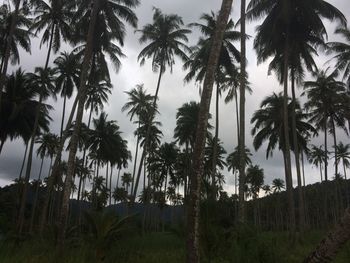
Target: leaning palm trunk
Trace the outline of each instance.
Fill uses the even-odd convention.
[[[325,154],[324,158],[325,160],[324,159],[325,164],[324,171],[324,176],[326,183],[328,180],[328,151],[327,134],[327,118],[325,118],[324,123],[324,133],[325,131],[324,138]]]
[[[35,139],[35,137],[37,133],[39,123],[40,111],[42,104],[44,90],[44,87],[41,87],[42,91],[41,89],[39,96],[39,100],[36,111],[34,124],[30,140],[29,151],[27,163],[25,176],[24,180],[25,180],[21,198],[18,220],[17,228],[18,230],[18,234],[21,234],[23,229],[24,219],[24,215],[27,198],[27,190],[28,188],[31,171],[33,155]],[[54,32],[55,27],[52,24],[49,46],[47,56],[44,69],[47,70],[52,48]]]
[[[135,153],[135,157],[133,170],[132,179],[131,194],[133,194],[134,186],[135,176],[137,163],[138,153],[140,139],[140,135],[138,133],[137,138],[136,149]],[[139,129],[140,127],[140,121],[138,127]]]
[[[289,132],[288,109],[288,74],[289,52],[289,33],[287,32],[285,47],[284,56],[284,65],[283,82],[284,86],[283,107],[283,119],[284,147],[285,155],[286,183],[286,187],[288,204],[289,218],[289,227],[291,236],[294,238],[295,231],[296,227],[295,218],[295,211],[293,193],[293,187],[291,165],[290,147],[289,138]]]
[[[68,159],[67,168],[66,185],[65,185],[62,199],[62,203],[59,226],[60,225],[59,245],[62,246],[64,241],[65,233],[67,222],[69,207],[69,200],[71,188],[72,179],[74,174],[74,168],[75,160],[77,149],[80,130],[84,110],[84,106],[87,94],[87,88],[86,84],[89,66],[92,57],[93,51],[93,41],[94,33],[96,25],[97,18],[99,11],[99,0],[93,0],[93,9],[91,15],[86,45],[87,45],[84,56],[84,60],[82,65],[82,69],[78,97],[79,95],[79,101],[77,111],[76,120],[73,133],[71,140],[71,145]]]
[[[228,19],[230,13],[233,0],[223,0],[220,12],[217,21],[217,26],[215,31],[213,40],[208,61],[206,74],[204,80],[197,126],[195,143],[193,155],[193,167],[191,176],[190,191],[190,196],[188,214],[187,225],[188,229],[187,234],[187,252],[186,263],[200,263],[199,231],[200,207],[201,185],[201,179],[203,175],[204,166],[203,162],[209,112],[211,99],[213,90],[213,86],[215,79],[215,72],[217,68],[219,55],[221,49],[224,32]]]
[[[150,122],[147,128],[143,152],[142,153],[137,175],[132,195],[132,200],[130,201],[135,202],[139,183],[142,171],[142,165],[146,156],[147,152],[146,150],[148,145],[150,141],[151,124],[156,112],[156,107],[158,96],[160,85],[161,79],[164,72],[164,61],[161,61],[156,91],[154,97],[153,106],[149,113],[150,117]]]
[[[239,115],[240,113],[239,124],[240,122],[239,128],[240,130],[238,135],[239,143],[238,141],[239,151],[239,214],[238,212],[239,217],[238,219],[240,223],[245,223],[245,201],[244,197],[245,177],[245,131],[245,100],[246,78],[246,17],[246,0],[241,0],[241,56],[240,65],[241,69],[240,76],[240,108]]]
[[[39,234],[41,235],[44,229],[44,227],[46,223],[47,215],[50,202],[52,193],[54,189],[54,182],[59,173],[59,166],[61,162],[62,152],[63,151],[65,142],[68,137],[68,130],[70,129],[72,122],[76,109],[78,102],[79,94],[79,90],[78,93],[74,101],[71,112],[64,131],[60,140],[59,148],[57,149],[57,153],[55,157],[54,163],[51,169],[51,176],[49,173],[48,180],[47,189],[42,210],[39,227]]]
[[[339,224],[335,227],[333,231],[328,234],[326,238],[321,241],[317,247],[304,261],[304,263],[312,263],[331,262],[334,260],[337,253],[345,244],[350,238],[350,209],[348,208],[345,213]]]
[[[21,0],[17,0],[15,3],[15,8],[10,27],[8,35],[6,40],[4,55],[1,65],[0,82],[0,115],[1,117],[2,99],[2,94],[3,88],[5,84],[6,77],[8,65],[9,60],[11,51],[11,45],[12,39],[14,34],[17,21],[18,11],[19,13],[19,8]]]
[[[299,217],[299,231],[301,232],[304,230],[305,226],[305,208],[303,195],[302,184],[301,175],[300,162],[300,158],[299,147],[297,138],[296,117],[296,105],[295,84],[295,79],[294,72],[292,69],[292,77],[291,75],[292,83],[292,110],[291,114],[292,120],[292,130],[293,142],[295,159],[296,165],[297,177],[298,187]]]

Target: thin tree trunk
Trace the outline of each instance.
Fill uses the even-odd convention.
[[[5,84],[7,71],[11,50],[11,44],[12,40],[15,30],[17,22],[17,18],[19,11],[20,4],[21,0],[17,0],[15,3],[15,7],[8,35],[6,40],[5,51],[3,54],[3,60],[0,77],[0,116],[1,118],[2,100],[2,93]]]
[[[84,56],[84,60],[82,66],[80,85],[79,90],[80,90],[78,107],[77,112],[75,124],[73,134],[71,140],[71,148],[70,148],[67,166],[68,167],[66,181],[67,185],[64,189],[62,201],[62,206],[59,225],[60,227],[59,242],[59,246],[62,247],[64,240],[66,229],[69,207],[70,185],[72,182],[72,178],[74,174],[74,166],[77,149],[80,130],[84,109],[84,106],[87,94],[87,88],[86,84],[89,66],[91,59],[93,51],[93,45],[94,35],[98,13],[99,13],[99,0],[94,0],[91,15],[88,32],[86,48]]]
[[[327,117],[325,120],[324,127],[325,136],[324,138],[325,152],[324,163],[325,161],[324,174],[325,180],[327,183],[328,179],[328,154],[327,137]]]
[[[41,90],[39,96],[39,101],[37,106],[35,118],[34,125],[31,135],[30,143],[29,148],[29,153],[27,163],[26,171],[24,180],[25,180],[21,198],[17,227],[18,233],[20,236],[22,233],[24,221],[24,216],[25,208],[27,197],[27,190],[28,188],[31,171],[33,154],[35,139],[37,133],[39,121],[40,114],[40,110],[42,106],[42,103],[44,90],[42,90]],[[53,40],[53,33],[55,28],[52,24],[49,46],[46,61],[44,70],[47,70],[52,48]],[[42,89],[45,87],[41,87],[41,89]]]
[[[109,195],[109,205],[111,205],[112,199],[112,182],[113,166],[111,162],[110,167],[110,175],[109,179],[110,181],[109,186],[110,184]]]
[[[245,100],[246,78],[246,0],[241,0],[241,19],[240,23],[241,27],[241,37],[240,41],[241,45],[240,76],[240,115],[239,122],[240,120],[239,144],[238,142],[239,150],[239,206],[238,221],[241,223],[245,223],[246,219],[246,212],[244,196],[245,178],[246,177],[245,172],[246,163],[245,162]]]
[[[337,159],[338,155],[337,150],[337,144],[336,129],[335,124],[333,116],[331,119],[333,132],[334,151],[335,163],[335,176],[339,175],[338,174],[338,163]]]
[[[287,31],[284,55],[284,69],[283,78],[284,78],[283,82],[284,86],[283,105],[283,126],[285,149],[284,148],[285,153],[286,167],[285,166],[286,172],[286,186],[288,205],[290,233],[294,239],[296,226],[295,219],[295,211],[293,193],[293,186],[291,164],[290,148],[289,133],[288,108],[288,77],[289,55],[289,35]]]
[[[240,112],[239,114],[238,101],[238,96],[236,88],[235,91],[235,103],[236,113],[236,117],[237,133],[237,141],[239,144],[240,138],[239,134],[240,130],[240,127],[239,122],[240,124],[239,116]]]
[[[2,141],[1,139],[0,148],[0,154],[1,154],[5,141],[5,139],[3,139]]]
[[[305,228],[305,208],[302,189],[302,184],[300,166],[300,158],[298,141],[297,137],[296,116],[296,105],[295,84],[295,78],[294,71],[293,69],[291,73],[292,89],[292,108],[291,112],[292,122],[292,131],[293,141],[295,160],[297,175],[298,190],[299,214],[298,212],[299,218],[299,232],[303,232]]]
[[[216,198],[216,184],[215,179],[216,175],[217,157],[217,150],[219,127],[219,99],[220,87],[218,82],[217,81],[216,92],[216,101],[215,105],[216,109],[215,130],[215,133],[213,143],[213,152],[212,169],[211,173],[212,177],[212,182],[211,197],[214,201]]]
[[[134,203],[136,199],[137,192],[142,170],[142,163],[143,163],[147,153],[146,149],[147,149],[150,139],[151,126],[153,118],[155,118],[156,108],[158,96],[160,85],[161,79],[164,72],[164,66],[163,61],[159,62],[161,63],[160,67],[159,74],[156,91],[154,97],[153,106],[149,115],[150,115],[150,122],[147,128],[143,152],[142,153],[137,175],[135,183],[135,186],[133,190],[134,191],[132,195],[132,203]]]
[[[21,180],[24,167],[26,159],[28,148],[28,141],[24,144],[26,145],[23,159],[20,172],[18,179],[19,177],[19,181]]]
[[[342,218],[340,223],[335,227],[333,231],[328,234],[327,237],[322,240],[317,247],[304,261],[304,263],[311,263],[330,262],[334,260],[338,252],[346,243],[350,238],[350,209],[348,208]]]
[[[66,103],[66,99],[67,97],[65,93],[64,96],[63,106],[62,115],[61,123],[60,134],[60,138],[62,138],[64,124],[65,116]]]
[[[305,171],[304,167],[305,169],[304,162],[304,155],[303,151],[301,151],[301,155],[302,169],[303,183],[304,188],[306,186],[305,175]]]
[[[200,263],[199,230],[200,210],[201,180],[203,173],[203,166],[204,152],[210,106],[216,71],[224,33],[230,12],[233,0],[223,0],[220,13],[217,20],[217,25],[214,36],[208,61],[203,87],[200,105],[194,150],[193,155],[193,172],[190,185],[190,195],[187,225],[187,250],[186,263]]]
[[[137,141],[135,155],[134,165],[133,169],[132,180],[131,195],[132,193],[133,195],[134,187],[135,176],[137,163],[138,153],[139,145],[140,137],[141,136],[137,135]],[[138,128],[140,127],[140,123],[139,121]]]
[[[29,231],[31,233],[33,229],[34,220],[35,216],[36,208],[38,197],[38,195],[40,187],[40,182],[42,171],[43,164],[44,158],[42,157],[39,173],[37,186],[36,187],[34,198],[33,205],[31,213],[31,217]]]

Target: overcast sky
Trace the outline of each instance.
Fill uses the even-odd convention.
[[[140,67],[136,57],[143,47],[138,42],[139,35],[133,29],[128,27],[127,35],[123,51],[127,57],[122,59],[122,66],[119,72],[115,72],[111,65],[110,70],[114,89],[104,110],[108,113],[108,119],[117,121],[123,133],[124,138],[128,140],[130,149],[134,155],[136,139],[133,135],[135,127],[121,110],[127,99],[125,92],[135,87],[135,85],[143,83],[148,92],[154,94],[158,74],[152,72],[151,65],[147,63]],[[246,143],[253,153],[252,162],[263,167],[265,174],[265,183],[270,183],[275,178],[284,178],[284,171],[283,160],[280,152],[276,150],[272,158],[266,161],[265,154],[266,149],[265,144],[258,152],[254,151],[252,144],[250,119],[254,111],[259,110],[259,105],[263,98],[270,95],[274,92],[281,92],[282,88],[277,81],[274,75],[267,76],[267,67],[268,63],[257,65],[256,54],[252,46],[257,22],[247,24],[247,34],[253,36],[247,43],[247,54],[248,64],[247,69],[253,93],[247,95],[246,108],[247,119],[246,134]],[[192,100],[200,101],[198,86],[194,83],[184,83],[183,79],[186,73],[182,68],[182,62],[177,59],[172,73],[166,72],[161,84],[158,103],[160,115],[158,119],[162,122],[163,142],[169,142],[173,140],[173,132],[176,121],[175,117],[177,109],[183,104]],[[215,0],[144,0],[136,10],[139,19],[138,28],[152,21],[152,7],[157,7],[167,14],[174,13],[180,15],[186,24],[197,21],[201,14],[216,11],[220,8],[221,1]],[[0,186],[9,183],[18,176],[24,152],[24,144],[22,140],[7,141],[0,157]],[[229,153],[237,146],[234,104],[232,103],[226,105],[221,98],[220,107],[220,126],[219,137],[223,141],[225,150]],[[32,42],[32,54],[21,53],[21,67],[28,71],[32,71],[35,67],[44,65],[47,49],[44,45],[41,50],[39,46],[40,40],[35,38]],[[51,114],[53,121],[50,126],[53,132],[58,133],[62,109],[62,100],[58,98],[58,102],[48,101],[55,106]],[[313,183],[319,180],[320,176],[317,168],[307,164],[305,168],[306,184]],[[349,20],[350,17],[350,5],[348,0],[328,0],[342,11]],[[224,189],[231,193],[235,190],[233,176],[225,171],[226,184]],[[329,41],[342,40],[333,34],[336,25],[325,21],[329,36]],[[325,63],[331,57],[327,57],[320,51],[319,56],[316,60],[319,68],[325,68]],[[236,22],[239,17],[239,1],[234,1],[231,17]],[[40,161],[35,159],[32,168],[31,178],[37,178]],[[195,45],[200,35],[195,29],[189,37],[189,45]],[[348,143],[349,139],[339,130],[339,140]],[[316,138],[311,142],[319,146],[322,142],[322,138]],[[48,170],[48,161],[44,167],[44,174]],[[294,185],[296,183],[296,175],[294,171],[293,176]],[[70,46],[65,46],[64,49],[71,50]],[[68,110],[73,102],[69,102],[67,108]],[[87,121],[87,112],[83,118]],[[214,116],[213,107],[211,107],[211,111]],[[239,43],[235,43],[239,50]],[[132,170],[131,163],[128,170]],[[11,67],[11,71],[17,67]]]

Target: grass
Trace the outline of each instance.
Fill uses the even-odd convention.
[[[55,262],[76,263],[110,262],[117,263],[179,263],[185,261],[184,239],[170,233],[153,233],[143,236],[131,235],[120,240],[103,253],[105,256],[103,261],[96,260],[96,251],[87,244],[80,244],[73,242],[67,244],[64,254],[56,252],[53,243],[35,240],[29,240],[15,246],[13,242],[3,242],[0,246],[0,262],[5,263],[57,263]],[[224,243],[216,250],[216,255],[212,254],[209,262],[209,256],[204,252],[202,259],[203,262],[219,263],[272,263],[276,262],[293,263],[300,263],[305,257],[315,246],[320,240],[324,234],[320,232],[310,232],[303,236],[303,242],[291,247],[287,233],[266,232],[258,234],[251,233],[246,235],[242,235]],[[350,246],[348,243],[337,257],[335,263],[348,263],[350,258]]]

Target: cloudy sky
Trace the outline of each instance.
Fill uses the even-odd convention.
[[[119,72],[114,72],[112,65],[110,68],[114,89],[104,110],[108,113],[108,119],[117,121],[125,138],[129,143],[130,150],[134,153],[136,140],[132,133],[136,127],[129,120],[125,114],[121,112],[121,108],[127,100],[125,92],[135,87],[135,85],[143,83],[148,92],[154,93],[158,74],[152,72],[151,66],[148,62],[142,68],[137,61],[137,56],[142,48],[138,41],[139,34],[135,33],[134,29],[128,27],[127,35],[123,51],[127,57],[122,60],[122,66]],[[256,153],[252,146],[250,118],[255,111],[259,109],[259,105],[263,98],[275,92],[279,92],[283,89],[278,83],[274,75],[267,76],[267,67],[268,63],[257,65],[256,56],[252,46],[255,29],[259,22],[247,24],[247,34],[253,36],[247,43],[248,74],[253,93],[247,96],[246,109],[247,113],[246,130],[247,145],[253,153],[252,159],[254,164],[259,164],[265,171],[265,183],[270,183],[275,178],[284,178],[283,160],[280,152],[276,150],[272,158],[265,160],[265,145]],[[176,110],[184,103],[192,100],[200,101],[198,86],[194,83],[184,83],[183,79],[186,73],[182,68],[182,62],[178,60],[171,74],[168,70],[162,80],[159,96],[159,108],[160,114],[159,119],[162,123],[163,141],[168,142],[173,140],[173,132],[175,125]],[[165,13],[174,13],[182,16],[185,24],[197,21],[201,14],[216,11],[220,8],[221,1],[215,0],[144,0],[136,10],[139,21],[139,28],[146,24],[152,22],[152,7],[158,7]],[[7,141],[0,157],[0,186],[8,184],[18,176],[25,148],[21,140]],[[224,146],[227,152],[231,152],[237,146],[234,103],[226,105],[221,99],[220,108],[220,139],[224,142]],[[46,53],[46,45],[40,49],[40,39],[33,39],[32,44],[32,54],[21,53],[21,67],[28,71],[32,71],[35,67],[44,65]],[[53,120],[51,127],[53,132],[58,133],[62,109],[62,100],[58,98],[57,102],[49,101],[50,104],[54,105],[54,109],[51,113]],[[306,184],[313,183],[319,180],[318,169],[306,164],[305,170]],[[348,0],[328,0],[342,11],[349,20],[350,18],[350,6]],[[225,189],[233,194],[234,184],[233,176],[224,170],[226,181]],[[336,25],[325,21],[329,36],[329,41],[341,40],[333,34]],[[316,60],[319,67],[324,68],[328,66],[324,63],[330,59],[321,52]],[[236,22],[239,17],[239,1],[234,1],[231,17]],[[189,37],[189,45],[195,45],[200,35],[198,31],[194,30]],[[36,178],[38,173],[40,161],[35,158],[32,169],[32,178]],[[349,139],[339,130],[339,140],[347,143]],[[319,146],[322,142],[322,138],[316,138],[311,142]],[[45,172],[48,168],[48,161],[43,168]],[[294,171],[293,176],[294,181],[296,185],[296,176]],[[69,51],[71,47],[65,46],[62,51],[65,49]],[[87,121],[87,112],[83,118]],[[214,117],[213,107],[210,108]],[[128,170],[132,171],[131,163]],[[239,49],[239,43],[235,44]],[[12,66],[11,71],[16,68]]]

